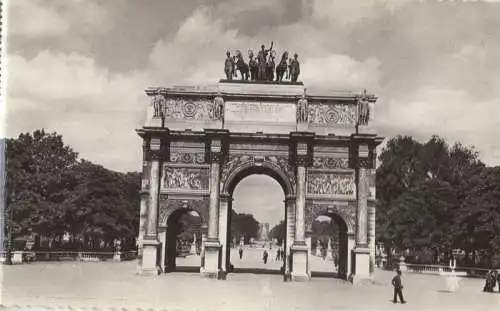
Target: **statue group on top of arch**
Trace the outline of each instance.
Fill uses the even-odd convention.
[[[298,60],[298,53],[294,54],[293,58],[289,58],[287,50],[283,53],[280,61],[277,66],[275,62],[276,56],[276,52],[273,48],[273,42],[271,42],[271,47],[267,50],[263,44],[255,59],[252,49],[248,51],[249,61],[247,65],[240,50],[236,51],[233,57],[229,51],[226,52],[226,57],[224,70],[226,75],[226,80],[233,80],[238,70],[240,72],[241,80],[262,81],[271,81],[279,82],[290,79],[291,83],[296,83],[300,72],[300,64]]]

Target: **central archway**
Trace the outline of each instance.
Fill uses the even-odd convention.
[[[267,162],[255,164],[256,163],[248,162],[239,165],[231,170],[222,180],[221,187],[222,190],[221,201],[221,217],[227,218],[220,221],[220,232],[222,248],[222,269],[227,273],[232,272],[269,273],[283,273],[285,270],[286,247],[287,243],[286,234],[281,244],[272,246],[272,240],[264,243],[266,248],[276,247],[272,251],[266,250],[269,254],[269,260],[273,259],[274,263],[277,257],[275,253],[280,247],[281,258],[280,256],[279,268],[274,270],[265,268],[248,268],[238,267],[237,262],[231,262],[231,242],[236,238],[238,245],[233,245],[233,251],[240,247],[241,244],[240,237],[231,237],[231,229],[233,205],[233,199],[237,186],[246,178],[250,176],[261,175],[267,176],[277,182],[281,188],[283,198],[293,196],[294,192],[293,182],[287,174],[279,166]],[[283,219],[286,227],[287,217],[285,199],[282,203],[283,213]],[[260,249],[263,245],[254,246]],[[253,254],[258,254],[254,251]],[[248,239],[244,242],[248,242]]]

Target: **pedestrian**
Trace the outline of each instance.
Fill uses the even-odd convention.
[[[281,252],[280,254],[280,249],[278,248],[276,252],[276,261],[279,261],[281,257],[280,258]]]
[[[489,270],[486,275],[485,281],[485,285],[483,289],[484,292],[493,292],[493,289],[495,286],[496,281],[492,271],[490,270]]]
[[[393,303],[397,303],[397,298],[399,295],[400,302],[403,304],[407,303],[406,302],[403,297],[403,295],[402,291],[403,287],[401,277],[401,271],[399,270],[397,270],[397,274],[392,280],[392,284],[394,288],[394,292]]]
[[[498,285],[498,290],[500,294],[500,271],[499,269],[496,273],[496,277]]]
[[[239,251],[239,255],[241,261],[243,254],[243,250],[241,246],[240,246]]]
[[[263,257],[264,264],[267,264],[268,257],[268,253],[267,250],[264,250]]]

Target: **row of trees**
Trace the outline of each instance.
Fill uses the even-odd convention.
[[[83,240],[83,247],[99,245],[98,240],[109,245],[115,239],[123,239],[126,245],[133,245],[138,230],[140,177],[140,173],[121,173],[108,170],[101,166],[79,158],[77,153],[64,143],[61,136],[55,133],[47,133],[43,130],[38,130],[32,133],[21,134],[18,138],[5,140],[6,174],[6,187],[5,230],[8,235],[11,225],[14,238],[35,233],[50,239],[51,245],[57,244],[66,235]]]
[[[333,221],[321,221],[317,219],[313,221],[312,225],[311,240],[314,245],[319,241],[322,245],[326,247],[330,239],[337,240],[339,239],[339,228],[338,224]],[[273,227],[270,232],[270,237],[273,239],[277,239],[279,245],[284,241],[286,234],[286,225],[285,221],[281,221],[281,222]]]
[[[442,253],[446,262],[452,254],[452,250],[457,249],[465,252],[464,264],[478,264],[478,254],[482,254],[485,261],[481,263],[488,266],[500,266],[500,167],[487,167],[479,160],[477,152],[460,144],[448,145],[444,139],[435,136],[425,143],[419,143],[411,137],[398,136],[390,140],[378,159],[381,163],[377,170],[377,241],[384,243],[386,250],[409,250],[415,256],[414,260],[421,262],[435,263]]]
[[[140,173],[125,173],[115,172],[77,157],[79,155],[63,142],[62,136],[55,133],[47,133],[43,130],[38,130],[32,133],[25,133],[16,138],[5,140],[6,174],[6,201],[4,233],[7,237],[11,226],[14,239],[35,233],[49,239],[53,248],[61,248],[62,237],[69,235],[72,242],[65,246],[77,244],[84,248],[95,247],[104,241],[108,247],[116,239],[124,240],[125,246],[134,247],[139,221],[139,208]],[[247,239],[257,236],[259,224],[252,215],[232,212],[231,219],[231,236],[238,238],[243,235]],[[199,217],[184,214],[178,234],[180,239],[191,240],[194,229],[199,223]]]

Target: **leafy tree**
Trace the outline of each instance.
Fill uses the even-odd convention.
[[[42,236],[50,237],[52,241],[59,240],[66,233],[91,239],[98,239],[110,240],[114,238],[133,239],[138,231],[140,175],[136,173],[122,173],[114,172],[84,160],[79,161],[77,153],[64,143],[61,135],[54,133],[47,133],[43,130],[38,130],[32,133],[21,134],[17,139],[6,139],[6,215],[12,215],[12,222],[8,221],[12,225],[15,236],[36,233]]]
[[[466,226],[457,225],[457,220],[463,212],[462,202],[467,198],[471,190],[480,182],[484,164],[479,160],[477,152],[472,149],[457,143],[450,148],[444,139],[434,136],[423,145],[409,137],[398,136],[390,140],[387,146],[380,155],[381,164],[377,171],[377,238],[385,244],[387,249],[395,248],[400,250],[407,249],[418,251],[444,252],[448,253],[454,248],[458,247],[463,248],[469,244],[466,231]]]
[[[285,240],[286,232],[286,223],[283,219],[279,224],[275,225],[270,231],[270,237],[273,239],[277,239],[278,243],[279,244],[280,244]]]
[[[37,130],[32,134],[28,133],[22,134],[16,139],[6,139],[6,204],[8,212],[12,209],[12,227],[15,235],[27,234],[31,231],[46,234],[52,234],[59,235],[63,233],[65,225],[64,220],[64,211],[61,207],[62,202],[67,199],[70,189],[75,185],[71,170],[77,163],[77,153],[63,143],[61,135],[54,133],[49,134],[42,130]]]
[[[259,226],[259,222],[250,214],[239,214],[232,210],[231,211],[231,241],[235,236],[238,241],[242,235],[243,237],[244,235],[245,243],[249,242],[250,238],[256,238],[258,234]]]
[[[468,252],[474,252],[480,249],[488,249],[491,255],[489,264],[493,264],[498,267],[500,266],[500,241],[499,237],[500,227],[500,167],[485,168],[474,183],[474,187],[468,192],[467,196],[461,205],[460,210],[456,218],[456,226],[458,229],[460,239],[468,246]]]

